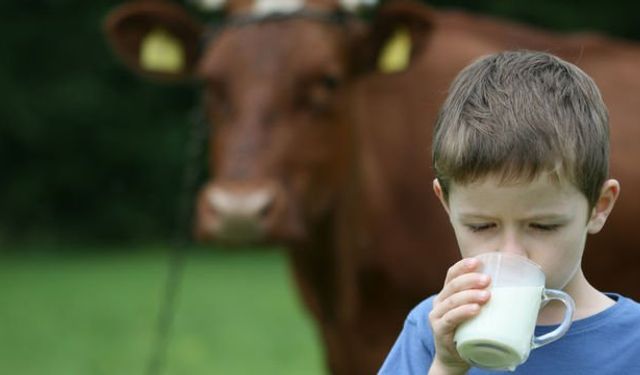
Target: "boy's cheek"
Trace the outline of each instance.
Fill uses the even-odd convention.
[[[532,257],[531,260],[540,265],[544,272],[547,278],[546,283],[547,288],[560,289],[564,289],[571,280],[573,279],[580,268],[582,256],[582,252],[576,249],[566,248],[561,249],[554,249],[548,253],[542,254],[547,256]]]
[[[470,236],[461,235],[456,230],[456,236],[460,253],[464,257],[473,257],[489,251],[493,251],[493,247],[491,245],[489,241],[484,241],[477,239],[473,238],[469,238]]]

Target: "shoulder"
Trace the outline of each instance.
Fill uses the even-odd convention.
[[[433,347],[433,335],[429,319],[429,314],[433,307],[433,303],[435,296],[435,294],[422,301],[411,310],[407,316],[404,323],[403,332],[420,338],[420,339],[426,347]]]
[[[626,318],[636,320],[640,320],[640,303],[630,298],[617,294],[608,293],[608,295],[616,300],[616,306],[620,315]]]
[[[611,299],[615,301],[613,305],[605,310],[593,316],[573,322],[578,331],[588,331],[602,327],[611,328],[617,327],[626,329],[630,325],[636,325],[640,333],[640,304],[632,299],[616,293],[604,293]]]
[[[433,304],[433,297],[429,297],[421,302],[412,309],[405,319],[404,327],[390,351],[381,368],[378,374],[410,374],[427,373],[435,353],[435,349],[432,332],[429,323],[428,316]]]
[[[574,321],[568,333],[557,341],[539,348],[532,350],[528,361],[518,368],[518,373],[527,374],[543,374],[550,373],[549,369],[553,369],[554,374],[597,374],[601,375],[640,374],[640,363],[638,359],[640,355],[640,304],[633,300],[618,294],[605,293],[617,303],[596,315]],[[536,331],[536,336],[548,333],[558,326],[537,326]]]
[[[609,297],[617,302],[606,310],[590,318],[574,322],[577,332],[585,331],[585,332],[594,330],[602,334],[611,334],[615,335],[622,334],[628,338],[632,337],[640,342],[640,303],[630,298],[614,293],[605,293]],[[636,347],[640,349],[640,345],[633,345]]]
[[[406,320],[406,324],[410,324],[415,325],[426,323],[428,324],[428,316],[431,311],[433,307],[433,301],[436,295],[432,295],[426,299],[421,302],[412,309],[408,315]]]
[[[607,358],[609,371],[602,374],[636,374],[640,373],[640,363],[637,358],[640,354],[640,303],[622,295],[607,293],[609,297],[616,300],[616,304],[609,309],[610,313],[606,311],[599,327],[587,333],[591,335],[588,339],[580,341],[583,348],[586,344],[593,351],[585,350],[594,358]],[[589,362],[585,357],[584,362]]]
[[[618,308],[622,310],[629,311],[640,311],[640,303],[631,298],[615,293],[606,293],[607,296],[615,301]]]

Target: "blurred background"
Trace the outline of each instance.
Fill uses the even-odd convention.
[[[0,374],[143,374],[153,350],[174,235],[185,222],[179,211],[182,197],[192,198],[195,187],[182,187],[182,175],[188,166],[200,182],[206,177],[203,159],[186,162],[193,145],[189,143],[190,130],[196,121],[199,96],[195,84],[161,85],[137,78],[115,60],[100,31],[106,13],[122,1],[34,0],[4,0],[0,6],[0,39],[3,45],[0,62],[0,328]],[[175,308],[174,323],[165,360],[167,374],[243,374],[248,373],[323,374],[322,351],[312,323],[298,302],[283,254],[275,249],[248,249],[243,252],[191,245],[181,250],[188,253]],[[499,0],[437,1],[427,2],[435,7],[453,7],[515,20],[557,31],[595,31],[615,37],[640,40],[639,6],[626,1],[572,1],[544,0],[532,2]]]

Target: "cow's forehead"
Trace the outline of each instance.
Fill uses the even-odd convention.
[[[299,11],[305,7],[305,0],[255,0],[252,7],[251,12],[256,15],[261,16],[278,13],[293,13]]]
[[[277,13],[282,14],[292,13],[305,8],[334,9],[340,8],[347,11],[354,11],[363,7],[372,7],[376,5],[379,0],[191,0],[205,10],[213,11],[225,9],[229,10],[233,13],[238,12],[248,12],[258,16],[263,16]]]
[[[302,20],[291,20],[286,22],[272,22],[258,23],[239,28],[230,28],[222,32],[207,48],[200,65],[199,71],[202,76],[220,76],[227,75],[233,71],[242,73],[245,77],[258,78],[254,75],[281,75],[285,72],[292,78],[298,74],[319,69],[329,70],[333,73],[342,74],[341,67],[344,52],[340,37],[340,30],[327,24]]]

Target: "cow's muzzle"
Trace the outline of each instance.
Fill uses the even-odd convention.
[[[217,240],[233,243],[250,243],[261,242],[282,215],[284,200],[283,195],[276,184],[264,183],[249,184],[245,183],[226,183],[212,182],[203,188],[198,199],[197,210],[196,237],[200,240]]]

